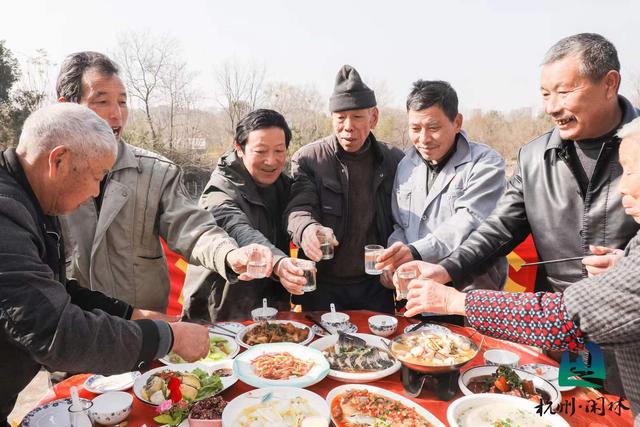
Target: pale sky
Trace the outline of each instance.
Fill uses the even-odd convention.
[[[457,91],[464,111],[476,108],[506,110],[523,107],[540,108],[539,83],[539,64],[546,50],[561,37],[581,32],[597,32],[608,38],[617,47],[622,66],[623,83],[622,94],[630,93],[640,79],[640,2],[632,0],[604,1],[595,0],[549,1],[519,0],[473,1],[469,0],[427,1],[332,0],[316,1],[294,0],[207,1],[203,0],[146,1],[128,0],[5,0],[0,11],[0,37],[20,60],[32,54],[39,48],[45,49],[57,65],[69,53],[81,50],[114,51],[119,34],[126,30],[143,31],[176,39],[191,70],[199,74],[198,85],[206,94],[213,93],[213,69],[227,60],[265,64],[268,81],[314,86],[326,97],[330,96],[336,72],[344,62],[355,66],[374,91],[377,84],[384,84],[390,94],[390,105],[401,107],[412,82],[418,78],[448,80]]]

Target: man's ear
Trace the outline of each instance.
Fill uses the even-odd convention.
[[[372,107],[371,110],[370,123],[370,127],[372,130],[375,129],[376,126],[378,122],[379,115],[379,111],[377,107]]]
[[[49,169],[49,174],[50,178],[55,178],[60,173],[61,169],[65,167],[65,162],[70,162],[70,155],[69,151],[66,146],[62,145],[57,146],[51,150],[48,157]]]
[[[461,130],[463,121],[463,115],[460,113],[458,113],[455,118],[454,120],[454,124],[456,131],[457,132],[459,132]]]
[[[243,147],[235,141],[234,142],[234,150],[235,150],[238,157],[241,158],[242,158],[244,153],[243,151]]]
[[[615,97],[617,100],[617,94],[620,86],[621,78],[620,73],[614,70],[610,70],[604,77],[605,85],[606,83],[607,98]]]

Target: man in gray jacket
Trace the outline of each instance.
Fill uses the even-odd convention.
[[[43,365],[50,370],[107,374],[121,373],[141,368],[143,364],[164,356],[172,349],[187,360],[194,361],[206,356],[209,350],[208,329],[199,325],[143,319],[143,313],[124,302],[82,287],[65,277],[64,245],[56,215],[67,214],[89,198],[98,194],[100,182],[116,160],[115,139],[109,125],[88,108],[71,104],[57,104],[34,112],[26,121],[17,148],[0,152],[0,267],[0,365],[3,371],[0,377],[0,427],[9,426],[6,419],[13,407],[18,394],[31,380]]]
[[[409,137],[414,145],[405,151],[405,156],[398,166],[392,197],[392,207],[395,224],[393,233],[389,238],[389,247],[379,258],[378,269],[389,269],[393,271],[401,264],[415,259],[431,262],[438,262],[450,255],[491,212],[504,191],[506,183],[503,158],[496,151],[486,145],[470,141],[461,130],[463,117],[458,111],[458,98],[456,92],[446,81],[416,81],[407,99]],[[474,279],[471,288],[502,289],[507,273],[507,261],[501,256],[486,273]]]
[[[232,281],[236,279],[234,273],[239,273],[241,280],[251,279],[246,273],[247,253],[254,247],[264,253],[268,267],[267,276],[271,271],[271,252],[264,246],[254,245],[238,249],[236,242],[217,226],[212,215],[199,207],[191,200],[184,187],[180,168],[172,162],[157,154],[125,143],[121,137],[128,115],[126,90],[119,77],[117,65],[104,55],[93,52],[80,52],[69,56],[63,61],[57,83],[57,95],[60,102],[75,102],[89,107],[110,124],[117,141],[118,154],[115,164],[109,173],[101,182],[99,194],[62,219],[70,260],[69,275],[77,280],[81,285],[121,299],[137,307],[163,312],[167,309],[170,284],[166,260],[160,241],[161,236],[170,249],[184,256],[190,263],[203,266]]]

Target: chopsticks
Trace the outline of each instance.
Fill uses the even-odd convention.
[[[313,323],[326,332],[330,335],[331,335],[335,334],[331,332],[326,327],[319,322],[312,316],[309,314],[305,314],[305,318]]]
[[[215,329],[218,329],[226,332],[232,336],[236,336],[236,332],[216,324],[209,327],[209,330],[213,332],[215,332]],[[224,335],[223,333],[222,335]]]
[[[521,267],[535,266],[540,265],[559,263],[573,261],[581,260],[585,257],[583,256],[577,256],[579,257],[574,257],[558,259],[544,261],[529,263],[522,264]]]

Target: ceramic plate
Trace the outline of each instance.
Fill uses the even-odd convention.
[[[133,386],[133,392],[138,399],[150,405],[156,406],[149,401],[142,398],[141,392],[147,381],[154,374],[165,371],[184,372],[191,372],[197,368],[199,368],[211,374],[218,369],[232,369],[232,360],[223,360],[211,365],[204,365],[196,363],[192,363],[177,365],[165,366],[153,369],[146,372],[136,379]],[[238,378],[233,374],[230,376],[220,378],[222,382],[223,388],[218,394],[230,387],[237,382]]]
[[[122,391],[127,390],[133,386],[135,379],[141,375],[141,373],[137,371],[116,375],[107,376],[97,375],[93,375],[86,380],[83,386],[87,390],[93,393],[99,394],[111,391]]]
[[[217,334],[229,336],[234,336],[243,330],[246,326],[241,323],[237,322],[216,322],[215,324],[209,327],[210,332],[213,332]]]
[[[232,400],[225,408],[222,415],[222,427],[236,427],[241,426],[240,417],[243,412],[254,406],[261,405],[267,406],[265,412],[269,415],[270,419],[259,425],[259,420],[254,421],[256,426],[263,426],[284,425],[282,421],[278,424],[276,424],[280,415],[273,409],[279,405],[286,409],[291,410],[292,406],[287,404],[291,399],[298,398],[302,399],[302,404],[309,407],[314,416],[318,416],[325,419],[327,425],[330,419],[330,412],[326,402],[322,397],[308,390],[290,387],[270,387],[250,391],[243,394]],[[263,403],[264,396],[270,394],[270,398]]]
[[[557,387],[545,379],[530,373],[519,369],[514,369],[514,371],[521,379],[533,381],[535,388],[542,390],[548,393],[552,403],[552,407],[556,407],[561,399],[561,394]],[[466,387],[472,379],[479,376],[491,375],[495,373],[499,366],[476,366],[467,370],[459,376],[458,384],[463,394],[468,395],[474,394]]]
[[[317,335],[323,337],[328,335],[326,331],[318,326],[313,324],[312,329],[312,330],[316,336]],[[358,327],[354,324],[353,323],[349,323],[349,325],[345,331],[343,332],[350,333],[355,333],[358,331]],[[322,324],[325,326],[327,325]],[[331,330],[330,328],[327,329]]]
[[[449,407],[447,411],[447,419],[451,427],[475,427],[477,420],[481,415],[470,411],[479,411],[479,407],[483,406],[492,407],[494,411],[501,411],[492,416],[492,420],[510,418],[514,417],[513,412],[509,411],[523,411],[535,422],[542,423],[550,427],[569,427],[569,425],[562,417],[548,413],[541,417],[536,411],[536,403],[514,396],[502,394],[472,394],[455,400]],[[469,420],[466,421],[460,417],[464,414],[468,414]],[[514,419],[514,426],[518,420]]]
[[[22,421],[21,425],[24,427],[52,427],[59,426],[64,427],[69,426],[70,422],[68,408],[71,404],[71,398],[56,400],[44,405],[37,407],[27,414]],[[82,399],[80,400],[87,401],[86,399]]]
[[[306,329],[308,332],[307,338],[301,342],[296,344],[305,345],[312,341],[314,336],[314,333],[310,327],[302,323],[294,321],[288,320],[272,320],[272,321],[267,322],[271,324],[276,323],[280,324],[289,323],[293,324],[295,327],[300,328]],[[241,346],[245,348],[250,348],[250,346],[243,341],[244,336],[251,330],[258,326],[258,322],[245,327],[243,330],[236,335],[236,342]]]
[[[330,369],[328,377],[342,382],[355,383],[364,383],[374,381],[388,376],[396,372],[400,369],[401,365],[399,361],[394,359],[389,352],[390,357],[394,360],[394,364],[390,367],[382,370],[365,372],[354,372],[342,371]],[[384,350],[388,350],[389,339],[369,334],[353,334],[364,340],[367,344]],[[338,335],[331,335],[319,339],[308,346],[314,348],[320,351],[323,351],[333,347],[338,342]]]
[[[393,400],[400,403],[406,407],[415,409],[416,412],[435,427],[446,427],[440,420],[427,410],[418,404],[400,395],[379,387],[362,384],[347,384],[335,388],[330,391],[327,396],[326,399],[327,404],[331,407],[331,403],[340,395],[350,390],[366,390],[370,392]],[[332,417],[332,421],[337,424],[336,422]]]
[[[239,352],[240,348],[233,338],[223,335],[216,334],[210,331],[209,333],[210,338],[216,337],[217,338],[226,340],[226,348],[229,350],[227,356],[222,359],[215,360],[208,357],[208,356],[195,362],[200,364],[207,365],[211,365],[216,363],[221,360],[229,359],[233,359]],[[170,357],[172,356],[168,355],[158,360],[162,363],[166,365],[178,365],[183,364],[188,362],[171,362]]]
[[[320,351],[299,344],[287,343],[273,343],[271,344],[263,344],[254,346],[242,353],[235,359],[233,364],[234,374],[245,383],[257,388],[278,386],[283,387],[298,387],[303,388],[315,384],[323,379],[328,373],[330,368],[328,363]],[[255,369],[252,363],[259,356],[274,353],[288,353],[301,360],[314,362],[313,367],[303,376],[279,380],[263,378],[255,374]]]
[[[570,391],[576,388],[576,386],[559,386],[558,382],[559,372],[559,368],[557,367],[546,364],[531,363],[520,366],[519,370],[520,369],[533,374],[541,377],[545,379],[555,385],[561,392]]]
[[[438,324],[432,323],[425,323],[427,324],[423,324],[420,328],[414,329],[412,328],[415,328],[417,324],[412,324],[405,327],[403,333],[407,333],[420,330],[431,330],[439,332],[448,333],[446,334],[451,333],[450,329],[444,326]]]

